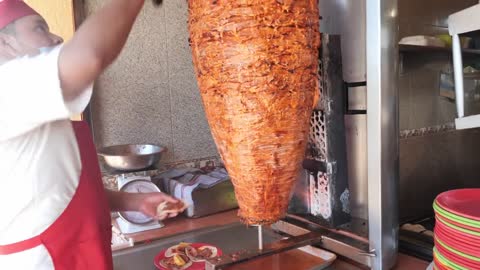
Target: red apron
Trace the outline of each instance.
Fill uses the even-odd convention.
[[[7,245],[0,245],[0,255],[6,255],[27,250],[43,244],[49,252],[56,270],[113,270],[111,247],[111,223],[107,199],[102,182],[95,149],[88,126],[85,122],[72,122],[79,148],[82,166],[78,187],[71,201],[65,210],[53,224],[38,236],[19,242]]]

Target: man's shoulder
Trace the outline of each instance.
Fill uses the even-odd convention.
[[[3,147],[9,147],[13,145],[17,145],[19,147],[23,145],[33,146],[37,143],[32,141],[38,140],[40,142],[45,139],[46,136],[51,137],[63,137],[74,133],[69,132],[73,130],[71,122],[69,119],[62,119],[58,120],[44,123],[33,128],[31,128],[27,125],[22,126],[18,126],[21,124],[16,124],[17,126],[9,126],[5,124],[0,122],[0,127],[4,126],[6,131],[0,134],[0,150]],[[10,134],[8,130],[23,130],[23,132],[19,132]]]
[[[49,61],[53,59],[57,59],[63,45],[59,45],[54,47],[47,47],[39,49],[39,53],[35,55],[25,56],[16,58],[8,61],[0,65],[0,76],[2,73],[17,72],[21,72],[23,69],[27,71],[29,67],[34,67],[39,66],[35,64],[42,64],[42,62]],[[28,76],[30,74],[23,73],[24,76]]]

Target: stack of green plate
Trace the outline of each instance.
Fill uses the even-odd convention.
[[[474,269],[480,269],[480,189],[462,189],[444,192],[437,197],[433,205],[435,212],[436,220],[434,242],[435,240],[434,257],[434,269],[442,270],[445,269],[463,269],[467,270]]]

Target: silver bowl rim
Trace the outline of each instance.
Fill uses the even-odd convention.
[[[167,150],[166,147],[154,144],[122,144],[118,145],[113,145],[100,148],[97,150],[97,154],[103,157],[128,157],[133,155],[134,156],[148,156],[161,154]],[[111,154],[105,153],[107,149],[108,150],[113,148],[122,147],[126,147],[129,146],[152,146],[159,149],[160,150],[151,153],[141,154],[135,154],[133,153],[120,155],[122,154]]]

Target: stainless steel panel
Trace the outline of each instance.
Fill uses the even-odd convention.
[[[197,218],[232,209],[238,208],[238,203],[235,196],[234,189],[233,185],[231,181],[225,181],[225,182],[217,184],[212,187],[206,189],[200,188],[195,189],[192,193],[192,198],[194,206],[192,210],[192,208],[187,209],[185,214],[189,217]]]
[[[244,225],[239,223],[220,227],[204,229],[190,232],[155,241],[148,244],[139,245],[129,249],[113,252],[114,270],[130,270],[134,269],[145,270],[152,270],[157,269],[153,263],[154,258],[160,251],[180,242],[193,242],[208,243],[219,247],[226,255],[243,249],[250,250],[258,249],[257,235],[257,231],[256,227],[252,227],[248,228]],[[264,243],[268,244],[283,238],[269,229],[264,229]]]
[[[367,83],[368,87],[367,100],[368,105],[367,124],[368,135],[367,139],[368,153],[368,212],[370,248],[376,254],[372,259],[372,269],[390,269],[395,264],[398,250],[398,169],[399,155],[398,144],[399,132],[398,109],[398,52],[397,37],[398,33],[397,0],[367,0],[366,12],[367,24]]]
[[[347,91],[348,97],[348,102],[347,106],[348,110],[359,110],[359,111],[363,110],[367,110],[367,90],[366,86],[362,86],[358,87],[348,88],[348,93]]]
[[[342,30],[342,26],[340,20],[341,15],[342,17],[341,10],[341,6],[343,1],[333,0],[319,0],[319,9],[321,18],[320,25],[320,32],[327,34],[336,35],[341,34]]]
[[[207,270],[213,270],[222,269],[252,260],[273,255],[290,250],[298,248],[317,243],[321,241],[321,234],[317,232],[309,232],[303,235],[288,237],[290,238],[279,240],[274,243],[265,245],[262,249],[253,249],[244,251],[237,253],[235,257],[225,254],[217,258],[206,261],[205,268]]]
[[[366,80],[366,10],[366,4],[365,0],[320,0],[320,12],[322,17],[321,26],[321,31],[330,34],[341,34],[342,38],[341,42],[342,46],[342,67],[343,79],[347,82],[361,82]],[[350,206],[351,216],[363,219],[367,219],[367,182],[366,119],[366,115],[346,115],[345,120],[348,176],[350,195]],[[353,104],[355,107],[361,103]],[[338,166],[344,166],[344,164],[338,164]],[[357,98],[352,101],[359,101]]]
[[[319,247],[333,252],[339,255],[343,256],[361,264],[369,266],[370,262],[369,257],[362,255],[368,252],[368,242],[351,234],[342,234],[342,232],[338,230],[329,230],[310,223],[303,223],[289,218],[287,221],[280,221],[271,226],[275,229],[286,234],[295,236],[307,234],[312,231],[317,231],[322,233],[322,241],[315,245]]]
[[[365,9],[366,7],[365,0],[344,0],[342,1],[336,1],[339,3],[340,7],[341,16],[339,16],[339,20],[341,20],[342,38],[343,75],[345,82],[357,82],[366,81],[366,22],[366,13]]]
[[[348,174],[350,194],[350,204],[351,216],[354,217],[367,220],[368,215],[368,189],[367,166],[367,131],[366,127],[367,123],[367,115],[345,115],[346,134],[347,158]]]
[[[346,82],[356,82],[365,81],[366,77],[366,63],[365,59],[366,55],[365,40],[366,36],[365,7],[365,0],[320,0],[319,4],[320,8],[320,14],[322,18],[320,25],[321,32],[327,34],[341,34],[342,38],[341,42],[342,46],[343,77]]]

